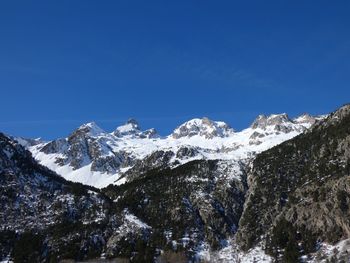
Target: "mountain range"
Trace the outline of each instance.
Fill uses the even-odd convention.
[[[285,113],[267,116],[259,115],[249,128],[236,133],[226,122],[214,121],[207,118],[193,119],[184,123],[178,127],[169,135],[165,137],[160,136],[155,129],[142,131],[136,120],[130,119],[123,125],[117,128],[112,132],[105,132],[93,122],[81,125],[67,137],[47,142],[28,140],[20,138],[15,138],[31,151],[33,155],[40,163],[61,175],[66,179],[100,188],[112,184],[120,184],[129,181],[129,174],[136,170],[142,169],[143,171],[161,166],[172,167],[194,160],[204,159],[211,160],[219,159],[242,160],[249,159],[256,154],[295,136],[309,128],[315,121],[324,118],[321,116],[315,117],[305,114],[292,120]]]
[[[0,226],[0,260],[20,262],[59,262],[65,260],[82,261],[151,262],[347,262],[350,258],[350,105],[345,105],[330,114],[316,117],[306,114],[290,120],[287,114],[259,115],[251,126],[241,131],[236,131],[224,122],[214,121],[207,118],[193,119],[179,126],[168,136],[160,136],[155,129],[142,130],[134,118],[111,132],[106,132],[92,122],[80,126],[67,137],[47,142],[0,134]]]

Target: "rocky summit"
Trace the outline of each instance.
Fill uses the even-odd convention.
[[[193,119],[181,125],[175,129],[171,136],[176,139],[184,137],[201,136],[207,139],[210,139],[214,137],[227,137],[233,134],[234,130],[230,126],[224,122],[219,122],[213,121],[205,117],[201,119]]]
[[[314,117],[306,113],[292,120],[287,114],[259,115],[249,128],[237,132],[224,122],[213,121],[206,118],[191,120],[179,126],[168,136],[161,136],[153,129],[143,131],[134,118],[111,132],[105,131],[92,122],[80,126],[67,137],[47,142],[37,139],[14,138],[0,133],[0,257],[1,261],[28,262],[62,262],[66,261],[101,262],[326,262],[350,262],[350,185],[349,181],[350,165],[350,105],[346,105],[328,115]]]

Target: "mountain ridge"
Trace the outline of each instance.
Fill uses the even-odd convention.
[[[106,132],[93,122],[82,125],[71,133],[68,137],[51,141],[46,143],[37,142],[31,146],[29,141],[26,146],[39,162],[60,174],[67,179],[98,187],[104,187],[111,183],[122,183],[128,180],[127,171],[137,169],[141,164],[143,170],[168,166],[173,167],[179,164],[183,164],[189,161],[199,159],[246,159],[283,141],[291,138],[308,129],[318,119],[309,115],[301,121],[290,120],[286,114],[275,114],[270,116],[260,115],[249,128],[236,132],[225,122],[210,120],[206,118],[189,120],[176,128],[170,135],[161,138],[154,128],[143,131],[135,119],[130,119],[126,124],[119,126],[112,132]],[[168,156],[161,165],[152,163],[140,164],[143,160],[151,159],[151,155],[156,156],[158,151],[158,157],[163,152],[169,152]]]
[[[39,162],[60,174],[66,179],[98,187],[104,187],[112,183],[120,184],[128,180],[128,171],[140,171],[141,165],[143,171],[157,167],[158,168],[167,166],[174,167],[192,160],[203,159],[235,159],[239,160],[249,158],[257,152],[260,152],[295,136],[309,128],[318,119],[309,115],[301,121],[290,120],[286,114],[275,114],[270,116],[260,115],[250,127],[241,131],[235,131],[225,122],[208,120],[208,118],[192,119],[177,127],[169,136],[161,137],[154,128],[143,131],[136,120],[130,118],[124,125],[118,126],[113,132],[106,132],[93,122],[84,124],[77,128],[66,138],[59,139],[44,143],[36,141],[31,145],[31,141],[21,140]],[[152,156],[161,156],[163,152],[169,152],[168,157],[162,160],[162,164],[151,163]],[[141,164],[144,161],[148,163]]]

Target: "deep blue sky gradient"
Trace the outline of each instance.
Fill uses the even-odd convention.
[[[213,119],[226,121],[234,128],[239,130],[250,124],[257,114],[286,112],[293,117],[304,112],[315,114],[327,113],[350,101],[350,1],[193,1],[189,0],[165,1],[70,1],[0,1],[0,131],[27,137],[43,137],[47,139],[65,136],[82,123],[94,120],[105,130],[112,130],[130,117],[136,118],[144,128],[156,127],[164,136],[182,122],[194,117],[208,116]]]

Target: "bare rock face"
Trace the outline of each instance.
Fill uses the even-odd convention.
[[[324,116],[314,117],[308,114],[304,114],[294,119],[290,119],[287,114],[283,113],[284,114],[275,114],[267,116],[265,115],[259,115],[254,121],[250,127],[254,132],[250,135],[249,139],[249,145],[260,145],[266,136],[273,136],[281,134],[302,133],[306,131],[318,121],[324,119]]]
[[[311,127],[316,121],[321,119],[324,117],[314,117],[308,114],[304,114],[292,120],[288,116],[288,115],[284,113],[282,114],[275,114],[267,116],[265,115],[259,115],[254,121],[250,127],[251,129],[255,130],[252,135],[251,133],[249,145],[258,145],[262,143],[262,138],[276,134],[287,134],[292,132],[297,133],[301,133],[305,131]]]
[[[179,148],[176,154],[176,157],[179,159],[183,159],[190,158],[195,156],[199,153],[197,149],[193,147],[188,147],[182,146],[184,147]]]
[[[303,114],[298,117],[294,119],[293,120],[294,123],[304,124],[308,124],[312,125],[317,121],[318,117],[311,116],[310,114],[306,113]]]
[[[141,160],[136,160],[131,169],[124,173],[123,178],[126,177],[127,181],[131,181],[135,179],[140,178],[149,171],[152,170],[163,170],[168,168],[172,166],[171,161],[175,154],[171,151],[164,151],[160,150],[162,151],[156,151],[151,154],[145,158]]]
[[[255,130],[253,134],[252,132],[252,135],[248,138],[250,139],[249,144],[252,145],[258,145],[262,143],[259,139],[264,138],[266,136],[265,133],[260,133],[256,131]]]
[[[92,162],[91,163],[91,171],[95,171],[111,173],[111,174],[116,172],[120,167],[126,163],[128,163],[132,162],[131,158],[127,156],[126,156],[122,153],[116,153],[113,155],[94,158]]]
[[[251,126],[252,129],[256,129],[258,128],[262,130],[266,130],[269,127],[273,127],[275,131],[280,132],[287,133],[292,131],[297,128],[293,125],[293,123],[289,118],[287,114],[283,113],[284,114],[270,115],[271,116],[259,115],[256,119]]]
[[[259,115],[256,119],[251,126],[251,128],[255,129],[257,128],[264,129],[268,126],[276,125],[280,125],[291,122],[287,114],[283,113],[283,114],[270,115],[270,116],[263,115]]]
[[[52,154],[66,151],[68,147],[68,145],[67,140],[62,138],[63,139],[58,139],[45,144],[42,148],[41,151],[46,154]]]
[[[250,127],[253,129],[259,128],[264,129],[267,125],[267,116],[265,115],[259,115],[254,121]]]

